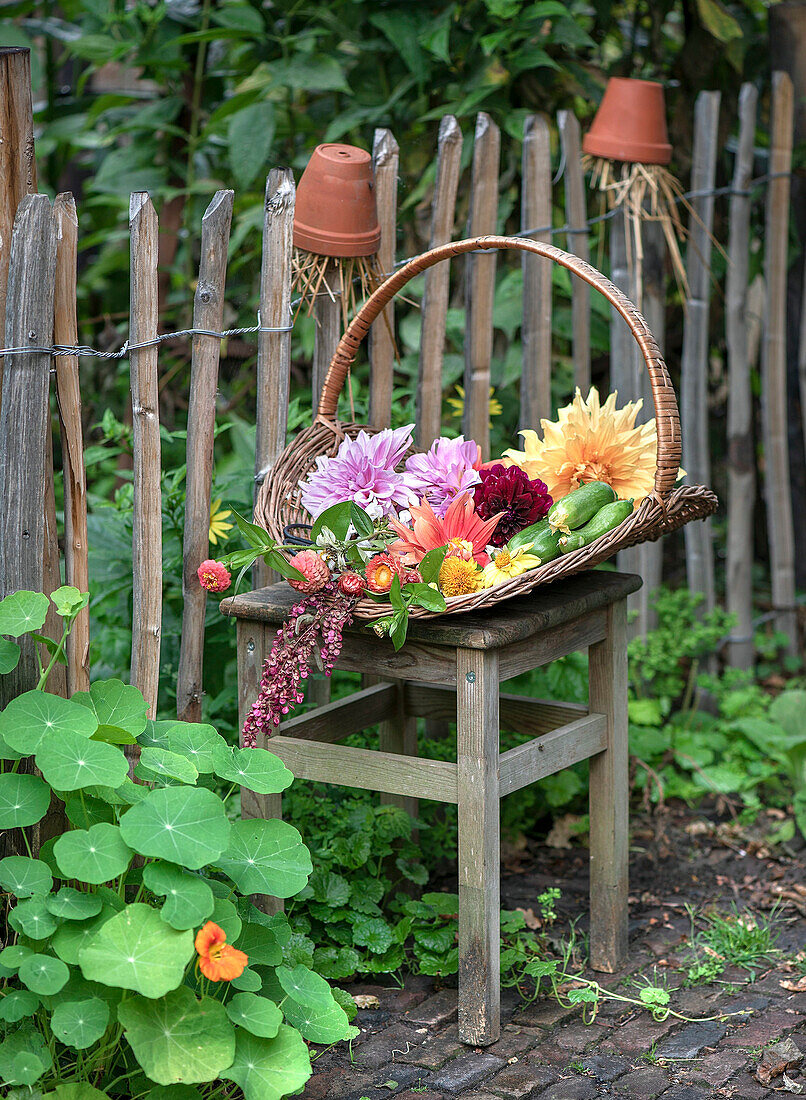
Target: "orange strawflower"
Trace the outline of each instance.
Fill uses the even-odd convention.
[[[391,588],[395,575],[399,577],[401,585],[405,583],[407,579],[408,570],[401,558],[385,552],[374,556],[367,561],[365,569],[366,579],[366,586],[371,592],[379,594],[388,592]]]
[[[226,934],[215,922],[209,921],[198,932],[195,939],[195,948],[198,954],[198,965],[203,975],[213,982],[233,980],[242,974],[248,963],[248,955],[226,943]]]
[[[484,566],[489,562],[486,547],[500,517],[495,516],[485,522],[475,512],[472,496],[465,493],[455,498],[448,507],[444,518],[439,518],[424,498],[418,506],[411,506],[412,528],[408,528],[391,518],[389,523],[401,538],[391,546],[392,552],[406,555],[415,562],[420,562],[428,551],[445,546],[449,546],[449,556],[472,557],[478,565]],[[451,547],[455,548],[455,554],[451,554]]]

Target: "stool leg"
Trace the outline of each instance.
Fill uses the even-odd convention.
[[[459,1032],[462,1042],[474,1045],[487,1045],[497,1041],[500,1031],[500,851],[498,762],[499,758],[499,688],[497,651],[457,649],[458,844],[459,872]]]
[[[403,706],[403,696],[404,684],[401,680],[397,685],[396,711],[395,716],[379,724],[379,750],[414,757],[418,756],[417,731],[416,718],[406,716]],[[408,796],[381,793],[380,798],[381,805],[394,805],[402,807],[412,818],[416,818],[418,813],[418,799]]]
[[[629,808],[627,687],[628,683],[626,601],[622,600],[609,607],[606,638],[589,649],[589,690],[591,711],[606,714],[608,721],[608,749],[590,759],[590,897],[591,919],[590,948],[591,966],[598,971],[616,972],[626,960],[628,933],[628,818]]]

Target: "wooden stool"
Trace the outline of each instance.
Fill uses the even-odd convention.
[[[285,722],[265,746],[280,757],[296,777],[383,792],[415,813],[417,797],[458,804],[459,898],[459,1032],[464,1043],[484,1046],[498,1040],[500,1028],[499,916],[500,877],[499,804],[501,797],[583,760],[590,759],[590,957],[593,968],[611,973],[623,965],[627,944],[628,800],[627,662],[626,597],[642,585],[639,576],[593,570],[482,612],[410,622],[408,641],[398,653],[359,622],[346,633],[338,667],[388,680]],[[285,620],[297,595],[283,583],[222,601],[222,610],[238,619],[239,698],[242,721],[256,696],[263,666],[278,624]],[[499,693],[499,683],[585,647],[589,649],[589,707],[548,702]],[[423,716],[457,721],[457,763],[417,757],[416,718]],[[281,797],[243,793],[244,816],[280,817]],[[380,751],[338,745],[348,735],[381,722]],[[499,717],[503,728],[533,736],[532,741],[499,753]]]

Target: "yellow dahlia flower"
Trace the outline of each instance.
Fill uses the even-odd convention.
[[[438,580],[440,590],[445,597],[457,596],[476,592],[482,585],[482,574],[471,556],[468,560],[455,556],[447,556],[444,560],[439,572]]]
[[[526,552],[526,548],[520,548],[514,551],[502,549],[483,570],[481,576],[483,588],[489,588],[506,580],[517,577],[529,570],[535,568],[541,564],[541,559],[537,556]]]
[[[619,499],[633,499],[636,506],[652,491],[657,460],[657,436],[654,418],[639,426],[634,423],[643,401],[629,402],[621,409],[616,409],[617,392],[612,392],[601,406],[597,388],[591,387],[586,402],[577,388],[572,404],[559,410],[557,423],[542,419],[543,440],[532,430],[522,431],[524,451],[510,450],[504,452],[504,464],[520,466],[530,478],[545,481],[550,496],[556,501],[588,481],[604,481],[614,489]]]

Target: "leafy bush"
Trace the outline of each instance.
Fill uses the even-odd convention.
[[[235,1082],[248,1100],[276,1100],[300,1089],[311,1073],[307,1041],[329,1044],[355,1035],[347,1014],[324,980],[302,961],[286,916],[267,916],[248,900],[255,892],[288,898],[306,886],[313,866],[297,829],[279,820],[242,820],[235,814],[241,783],[260,794],[278,793],[288,787],[293,778],[278,758],[262,749],[233,749],[210,725],[150,720],[142,693],[116,679],[100,680],[68,700],[42,691],[72,621],[87,600],[73,588],[61,588],[51,597],[66,626],[36,689],[18,696],[0,714],[0,752],[9,769],[0,774],[0,829],[19,830],[29,853],[0,859],[0,886],[7,894],[10,935],[0,955],[0,1080],[6,1087],[29,1086],[63,1100],[65,1084],[82,1084],[81,1096],[162,1096],[160,1086],[217,1082],[213,1095]],[[43,595],[20,591],[0,602],[0,632],[17,637],[41,629],[49,603]],[[34,858],[24,829],[42,822],[52,806],[65,815],[67,830],[44,843]],[[15,660],[16,642],[5,640],[0,650],[6,670]],[[131,780],[125,748],[139,757]],[[32,762],[39,774],[22,770]]]

